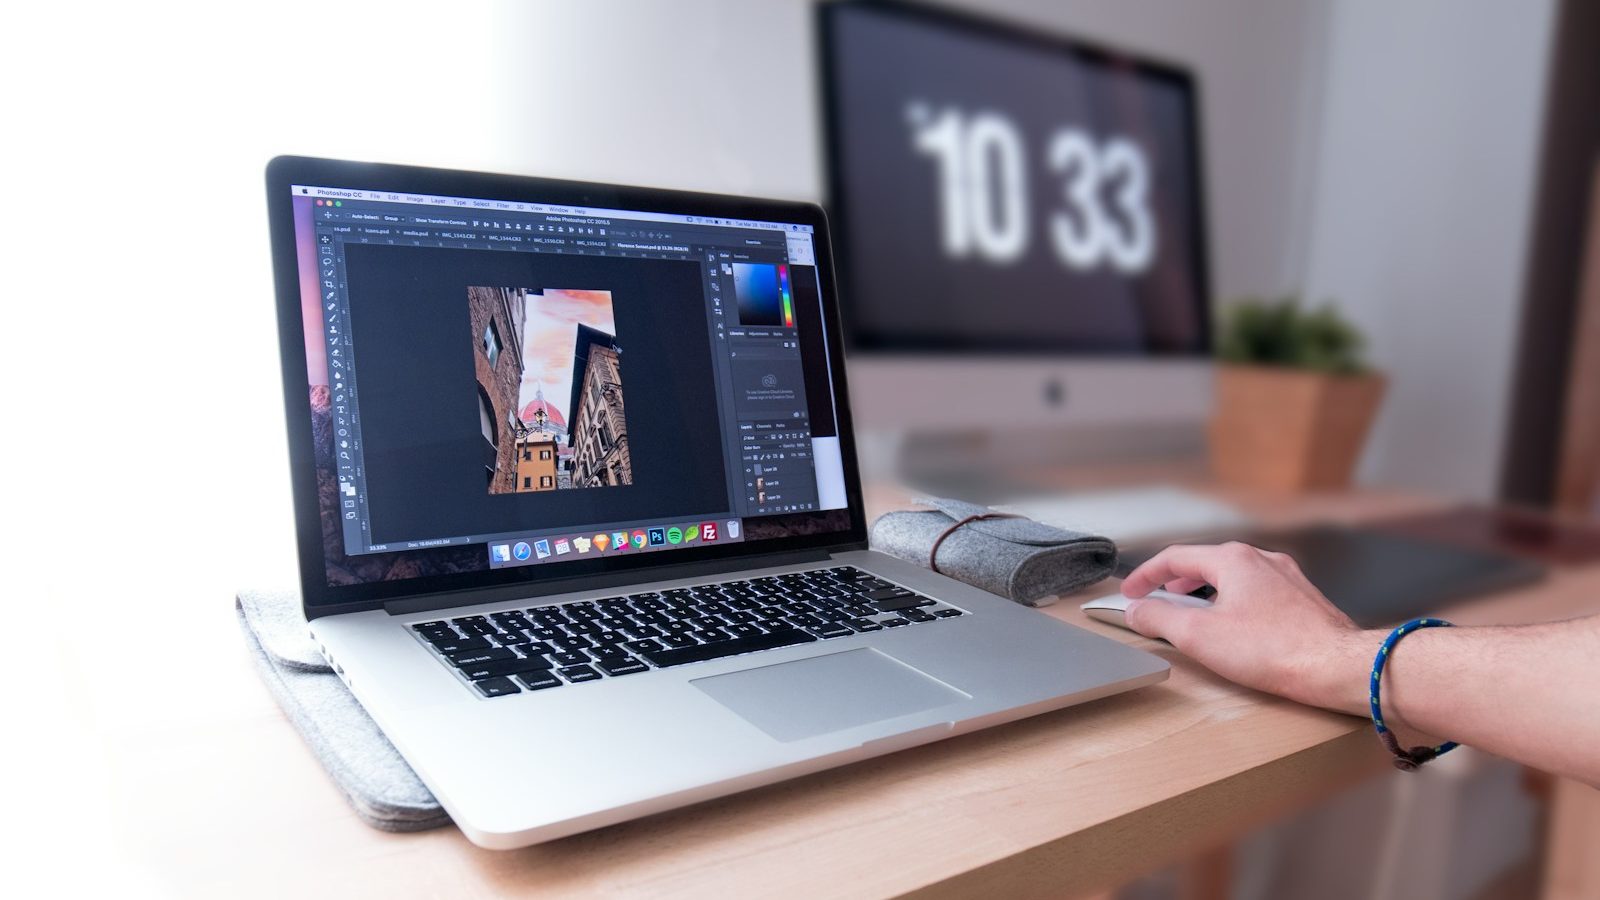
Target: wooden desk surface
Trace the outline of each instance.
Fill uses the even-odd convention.
[[[109,724],[97,734],[110,767],[102,833],[149,888],[182,895],[259,894],[490,896],[973,896],[1066,896],[1107,887],[1243,831],[1388,765],[1366,722],[1294,705],[1224,683],[1165,646],[1084,618],[1070,597],[1044,613],[1164,656],[1173,663],[1171,679],[1161,685],[677,811],[518,851],[480,851],[450,827],[416,835],[383,835],[357,820],[253,675],[223,598],[213,599],[219,611],[207,619],[218,685],[197,708],[179,665],[146,664],[139,693],[90,689],[70,692],[78,714]],[[1595,609],[1600,593],[1600,566],[1555,573],[1544,583],[1466,606],[1452,615],[1461,622],[1546,620]],[[1234,498],[1268,522],[1315,518],[1353,520],[1434,506],[1426,499],[1367,493],[1295,502]],[[902,502],[900,494],[879,491],[870,504],[880,510]],[[126,696],[147,697],[135,711],[125,708]],[[1115,590],[1111,581],[1084,594]]]

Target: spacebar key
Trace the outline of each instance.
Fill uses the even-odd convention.
[[[639,656],[659,667],[667,667],[816,641],[817,638],[799,629],[786,629],[739,638],[677,648],[665,648],[657,650],[636,650]]]

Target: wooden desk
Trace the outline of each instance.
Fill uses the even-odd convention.
[[[1305,708],[1227,684],[1158,643],[1083,618],[1072,597],[1043,612],[1163,656],[1174,664],[1171,679],[1161,685],[705,804],[519,851],[483,852],[450,828],[414,835],[382,835],[357,821],[251,672],[224,598],[216,597],[212,656],[229,702],[198,709],[175,681],[123,722],[115,742],[102,735],[112,768],[106,838],[162,893],[285,895],[310,888],[319,895],[541,896],[943,896],[1066,897],[1101,889],[1235,837],[1250,827],[1389,766],[1366,721]],[[1567,617],[1594,608],[1600,595],[1600,566],[1556,574],[1540,585],[1465,606],[1450,615],[1461,622],[1530,621]],[[1254,498],[1235,498],[1268,522],[1317,517],[1352,520],[1433,506],[1426,498],[1354,493],[1289,504]],[[871,504],[880,510],[901,501],[894,492],[877,492]],[[1110,582],[1084,594],[1114,590]]]

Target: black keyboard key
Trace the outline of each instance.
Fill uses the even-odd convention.
[[[963,615],[962,611],[954,608],[945,608],[936,610],[933,614],[937,617],[942,618],[951,618]]]
[[[636,653],[657,652],[665,649],[662,643],[653,639],[644,639],[630,642],[626,645]]]
[[[883,620],[880,624],[888,628],[894,628],[908,625],[910,622],[903,618],[896,617],[891,619]]]
[[[443,621],[434,621],[417,624],[412,626],[416,631],[425,635],[444,634],[452,634],[449,624]]]
[[[457,636],[450,636],[445,638],[430,641],[439,652],[447,654],[487,649],[491,647],[489,641],[481,637],[473,637],[465,638]]]
[[[568,682],[579,683],[596,680],[602,677],[600,673],[588,665],[572,665],[557,670]]]
[[[585,654],[579,651],[575,651],[560,652],[552,654],[549,657],[559,666],[574,666],[589,662],[589,657]]]
[[[821,626],[809,629],[810,633],[820,638],[827,639],[850,635],[854,633],[850,627],[840,623],[829,623]]]
[[[499,697],[519,693],[520,690],[516,684],[506,677],[492,677],[474,682],[474,687],[485,697]]]
[[[525,672],[518,674],[515,680],[530,690],[540,690],[560,686],[564,684],[552,671],[546,669]]]
[[[915,595],[904,588],[893,587],[891,588],[862,592],[858,595],[862,600],[872,602],[889,600]]]
[[[447,658],[455,667],[463,667],[478,663],[519,658],[513,650],[502,648],[488,648],[484,649],[445,654]]]
[[[674,648],[692,646],[696,645],[698,642],[686,633],[669,633],[660,639],[665,646]]]
[[[919,609],[912,608],[901,611],[901,615],[913,623],[918,623],[932,621],[936,620],[934,616]]]
[[[532,643],[533,639],[527,635],[519,631],[511,632],[499,632],[491,636],[503,646],[519,645]]]
[[[479,663],[461,667],[461,671],[469,679],[474,681],[488,677],[513,675],[529,672],[535,672],[552,668],[552,663],[542,658],[522,658]]]
[[[726,657],[749,652],[755,652],[817,641],[815,637],[798,629],[780,629],[765,634],[706,644],[652,651],[635,647],[636,652],[650,662],[661,667],[665,667]]]
[[[724,630],[736,638],[749,636],[762,633],[761,629],[752,624],[746,623],[736,623],[725,626]]]
[[[630,657],[612,660],[604,659],[596,662],[594,666],[608,675],[617,676],[647,671],[648,667],[643,663]]]
[[[565,637],[563,632],[551,627],[544,627],[532,630],[531,634],[537,641],[550,642]]]
[[[880,612],[893,612],[916,607],[933,605],[936,601],[930,598],[908,593],[906,596],[878,601],[873,604]]]
[[[874,632],[882,629],[882,626],[869,619],[863,618],[858,618],[849,621],[848,624],[857,631],[862,632]]]

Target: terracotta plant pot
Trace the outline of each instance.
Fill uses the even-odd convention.
[[[1334,375],[1266,366],[1220,365],[1216,376],[1216,408],[1208,431],[1212,465],[1219,480],[1229,485],[1289,492],[1346,488],[1387,385],[1384,378],[1378,374]]]

